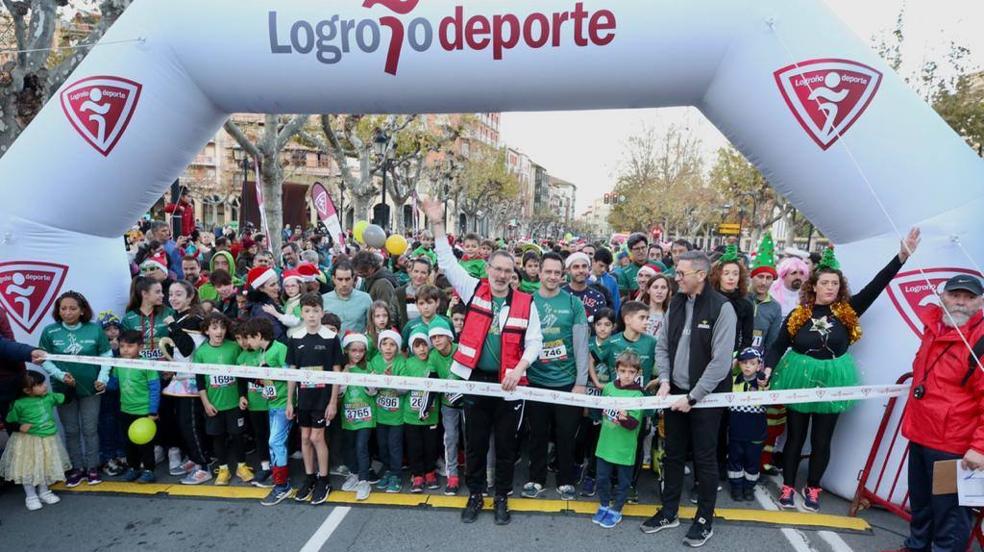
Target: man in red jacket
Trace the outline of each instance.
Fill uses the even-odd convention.
[[[180,196],[178,203],[169,203],[165,205],[165,212],[181,218],[181,235],[186,236],[190,236],[194,230],[195,224],[195,217],[194,206],[191,200],[190,193],[187,189],[183,189]]]
[[[910,535],[902,549],[912,551],[965,552],[971,532],[972,518],[971,509],[959,506],[956,494],[933,496],[932,489],[934,463],[943,460],[959,460],[966,469],[984,469],[984,371],[981,367],[984,356],[984,331],[982,285],[979,278],[964,273],[947,280],[941,297],[943,308],[935,307],[922,317],[925,328],[920,347],[914,360],[912,387],[903,420],[902,433],[911,443],[908,465],[908,476],[911,512]],[[975,350],[968,352],[967,343]]]

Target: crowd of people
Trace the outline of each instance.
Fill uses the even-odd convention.
[[[691,497],[698,509],[683,542],[696,548],[711,538],[716,498],[724,482],[733,501],[751,501],[762,473],[783,476],[777,502],[783,508],[821,509],[821,486],[839,416],[854,405],[850,401],[703,409],[700,402],[711,393],[849,386],[860,382],[849,348],[862,336],[860,319],[919,245],[919,231],[914,229],[871,282],[852,295],[832,249],[813,257],[779,259],[768,233],[749,257],[734,245],[704,253],[682,239],[664,243],[634,232],[620,248],[584,240],[525,243],[445,233],[442,205],[424,201],[431,229],[420,232],[402,256],[351,244],[344,247],[312,231],[285,228],[280,252],[271,251],[268,237],[252,231],[215,236],[189,224],[172,240],[171,226],[158,220],[131,234],[133,280],[128,304],[122,312],[94,311],[83,290],[61,293],[36,348],[0,341],[0,356],[40,365],[0,378],[0,411],[11,438],[0,461],[0,475],[23,486],[30,511],[59,501],[48,485],[98,485],[105,476],[140,483],[155,482],[162,471],[188,485],[250,484],[271,489],[261,503],[270,507],[288,499],[321,505],[331,492],[330,473],[344,477],[341,489],[364,501],[372,492],[468,494],[461,521],[476,522],[486,495],[492,495],[495,524],[510,523],[509,496],[599,497],[593,522],[608,529],[621,523],[623,505],[639,501],[639,485],[652,485],[663,505],[641,528],[648,534],[676,527],[687,469],[695,474]],[[678,396],[667,410],[602,410],[504,398],[182,373],[180,369],[153,371],[114,366],[116,358],[457,379],[496,383],[507,391],[523,386],[609,397]],[[937,335],[975,323],[968,336],[980,335],[980,281],[948,287],[951,311],[968,317],[940,322]],[[922,462],[984,449],[981,427],[956,429],[946,422],[958,443],[926,442]],[[915,551],[932,542],[934,497],[912,492],[913,509],[920,505],[922,543],[907,543]],[[158,426],[155,440],[139,445],[127,436],[131,423],[147,416]],[[45,353],[104,357],[103,366],[43,360]],[[797,487],[801,455],[808,434],[812,443],[805,483]],[[979,392],[965,404],[964,418],[972,421],[984,408]],[[925,374],[920,385],[932,402],[939,382]],[[528,463],[526,482],[513,480],[520,457]],[[924,371],[931,372],[936,352],[920,350]],[[969,371],[972,391],[984,388],[983,377]],[[927,435],[925,428],[909,424],[910,435]]]

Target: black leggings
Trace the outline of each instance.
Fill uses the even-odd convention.
[[[258,457],[261,462],[270,462],[269,444],[268,444],[270,436],[269,417],[268,411],[249,411],[249,416]]]
[[[801,413],[788,408],[787,413],[787,439],[783,454],[783,472],[784,484],[795,487],[795,481],[807,433],[811,433],[811,450],[808,473],[807,486],[818,488],[829,462],[831,442],[839,414]]]
[[[196,397],[173,397],[177,418],[179,430],[182,438],[184,451],[190,460],[202,467],[202,469],[206,469],[209,462],[204,427],[205,414],[200,398]]]

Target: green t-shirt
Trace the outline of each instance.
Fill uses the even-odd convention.
[[[601,387],[597,389],[589,377],[586,387],[586,393],[595,396],[601,396],[603,387],[611,380],[611,371],[606,364],[608,355],[608,351],[611,340],[610,338],[600,342],[595,336],[590,339],[589,351],[594,362],[594,368]],[[589,417],[595,421],[601,420],[602,410],[597,408],[593,408],[588,410]]]
[[[418,318],[411,320],[405,324],[402,331],[403,347],[411,353],[410,347],[409,339],[416,329],[422,329],[423,333],[427,333],[437,319],[443,320],[449,328],[453,328],[453,325],[450,319],[445,316],[438,314],[436,314],[429,323],[425,323],[422,318]]]
[[[574,384],[577,376],[577,368],[573,340],[573,328],[581,324],[587,329],[587,318],[582,301],[568,292],[561,290],[555,297],[543,298],[538,292],[533,297],[539,316],[543,338],[543,347],[539,357],[530,367],[527,372],[527,378],[532,384],[548,387],[562,387]]]
[[[619,268],[616,272],[616,279],[620,293],[625,294],[638,290],[637,273],[641,267],[633,262],[630,262],[627,266]]]
[[[287,382],[282,380],[264,380],[261,386],[249,380],[247,398],[249,403],[248,410],[253,411],[266,411],[271,408],[278,409],[286,408],[287,394]],[[272,341],[265,351],[242,351],[237,361],[237,365],[261,367],[286,368],[287,346],[278,341]]]
[[[486,267],[486,261],[479,258],[459,261],[459,264],[473,277],[479,279],[483,279],[487,278]]]
[[[616,361],[619,355],[627,349],[631,349],[639,355],[642,369],[642,373],[637,378],[637,383],[644,388],[652,378],[653,373],[656,338],[642,333],[636,341],[629,341],[622,332],[611,337],[606,344],[608,351],[605,361],[611,380],[615,380],[616,366]]]
[[[427,416],[421,420],[419,416],[420,409],[425,407],[428,399],[428,392],[416,390],[411,390],[406,395],[403,406],[403,420],[405,424],[412,425],[434,426],[438,423],[439,411],[439,402],[434,400]],[[428,378],[433,370],[428,360],[422,360],[413,355],[405,361],[403,371],[401,375],[411,377]]]
[[[630,430],[621,426],[617,420],[618,410],[606,409],[602,418],[602,424],[596,450],[596,456],[610,463],[618,465],[633,465],[635,461],[637,441],[637,437],[641,424]],[[615,382],[608,382],[602,392],[602,396],[619,397],[640,397],[644,394],[638,389],[620,389],[616,387]],[[641,422],[643,415],[642,410],[629,410],[628,415]]]
[[[364,386],[347,385],[341,398],[342,406],[342,429],[349,430],[371,429],[376,427],[375,404],[375,397],[370,395]],[[363,374],[371,372],[368,368],[355,365],[346,371],[353,374]]]
[[[53,354],[92,356],[101,356],[111,350],[109,342],[100,326],[92,322],[77,325],[75,329],[70,329],[62,323],[55,323],[45,327],[39,341],[39,348]],[[59,393],[67,393],[71,388],[78,397],[87,397],[95,394],[94,384],[99,374],[100,366],[74,363],[56,362],[56,366],[63,371],[72,374],[76,381],[74,388],[52,379],[52,391]]]
[[[501,331],[499,323],[499,317],[506,300],[504,297],[492,297],[492,321],[485,339],[480,357],[477,366],[478,369],[485,372],[499,373],[501,362]]]
[[[240,395],[236,376],[220,375],[206,376],[206,391],[209,402],[219,411],[231,410],[238,407]],[[205,342],[196,349],[193,355],[193,362],[198,363],[235,365],[241,351],[237,343],[233,341],[226,341],[217,347]]]
[[[398,390],[381,388],[377,391],[375,412],[377,425],[396,426],[403,425],[403,402],[404,394]],[[384,374],[387,367],[385,359],[379,354],[369,361],[368,367],[373,374]],[[392,360],[390,376],[402,376],[404,371],[405,358],[399,355]]]
[[[431,350],[428,361],[433,371],[437,373],[438,377],[441,379],[459,380],[462,379],[450,371],[454,354],[457,349],[457,344],[452,343],[451,347],[451,351],[449,355],[445,357],[435,348]],[[450,406],[450,403],[445,395],[442,394],[441,404],[445,406]]]
[[[54,406],[64,403],[65,398],[63,394],[51,392],[41,396],[26,396],[16,399],[13,403],[5,419],[6,423],[12,425],[31,424],[27,434],[43,437],[53,436],[57,434],[57,427],[53,413]]]
[[[121,412],[133,415],[142,416],[150,414],[150,382],[159,379],[159,374],[155,371],[121,367],[113,367],[112,372],[118,378],[120,393],[120,408]]]
[[[163,354],[159,347],[159,342],[161,338],[169,336],[169,330],[164,320],[175,317],[175,313],[170,307],[163,307],[160,313],[145,317],[139,311],[127,311],[121,321],[122,330],[136,330],[142,332],[144,342],[141,351],[141,358],[156,360],[163,358]]]

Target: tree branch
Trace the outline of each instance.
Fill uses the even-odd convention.
[[[261,157],[261,153],[258,148],[254,145],[240,128],[230,119],[225,122],[223,127],[228,134],[254,159],[258,159]]]
[[[282,127],[276,137],[275,145],[277,152],[284,148],[289,140],[302,129],[309,119],[311,115],[305,114],[303,115],[296,115],[292,120]]]

